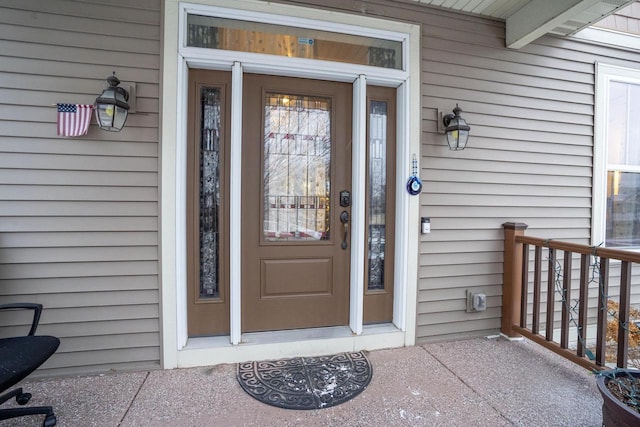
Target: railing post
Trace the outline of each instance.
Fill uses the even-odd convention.
[[[508,337],[516,337],[521,336],[513,330],[513,325],[520,322],[522,290],[522,270],[523,248],[522,244],[516,244],[515,240],[516,236],[523,235],[528,227],[528,224],[508,222],[503,224],[504,234],[504,256],[503,279],[502,311],[501,332]]]

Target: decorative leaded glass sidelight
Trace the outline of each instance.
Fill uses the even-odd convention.
[[[264,133],[264,213],[263,235],[267,241],[329,240],[330,208],[331,124],[331,99],[325,98],[269,93],[266,95]]]
[[[220,159],[221,111],[220,90],[216,88],[202,88],[200,96],[201,108],[200,178],[199,204],[200,208],[199,230],[200,238],[200,298],[216,298],[220,297],[219,286],[219,258],[220,242],[219,238],[220,210]]]
[[[386,154],[387,150],[387,103],[382,101],[371,101],[369,116],[369,134],[368,149],[369,157],[368,184],[369,188],[368,201],[368,222],[369,226],[368,233],[368,290],[384,290],[385,286],[384,280],[386,232],[385,228],[386,220],[386,194],[387,178],[386,174],[387,166]]]

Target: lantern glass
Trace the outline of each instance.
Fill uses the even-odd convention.
[[[120,131],[123,127],[126,121],[128,115],[128,111],[120,106],[102,103],[96,105],[96,114],[98,123],[101,128],[108,131]]]
[[[114,110],[114,106],[109,104],[96,104],[96,114],[99,126],[102,128],[108,128],[112,127],[113,121]]]
[[[115,106],[115,108],[113,120],[113,127],[118,130],[122,129],[127,119],[128,115],[128,110],[123,108],[119,106]]]
[[[447,140],[450,150],[463,150],[466,146],[468,140],[469,134],[469,130],[462,128],[447,130],[446,137],[447,135]]]

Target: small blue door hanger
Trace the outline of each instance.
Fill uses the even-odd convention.
[[[420,194],[422,187],[422,183],[420,179],[417,175],[418,173],[418,169],[416,156],[414,153],[412,161],[412,174],[409,179],[406,185],[407,190],[409,194],[414,196]]]

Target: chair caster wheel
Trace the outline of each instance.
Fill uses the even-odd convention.
[[[43,422],[43,427],[52,427],[56,425],[57,421],[56,416],[52,414],[47,416],[46,417]]]
[[[32,394],[30,393],[21,393],[17,395],[16,396],[16,402],[20,405],[24,405],[28,403],[32,396]]]

